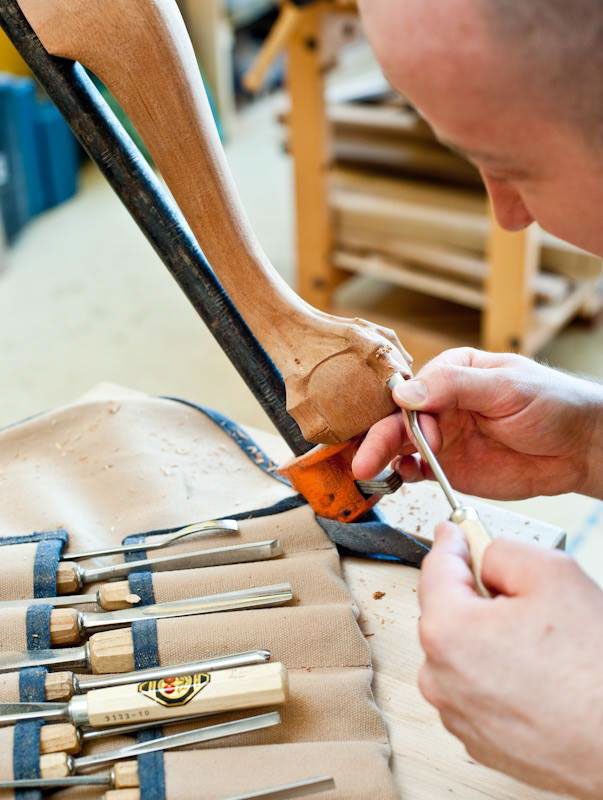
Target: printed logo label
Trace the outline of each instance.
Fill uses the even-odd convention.
[[[138,691],[161,705],[168,707],[187,705],[210,681],[210,674],[204,673],[179,676],[146,681],[138,684]]]

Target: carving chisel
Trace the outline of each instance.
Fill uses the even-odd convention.
[[[57,609],[50,612],[50,636],[52,645],[76,644],[83,636],[100,631],[110,630],[128,625],[135,621],[152,618],[156,619],[185,616],[259,607],[267,605],[279,605],[292,599],[291,587],[287,584],[262,587],[163,603],[146,606],[138,606],[111,612],[97,612],[79,611],[75,609]]]
[[[133,644],[130,630],[106,630],[126,626],[135,621],[147,619],[159,619],[283,605],[294,597],[289,583],[213,595],[192,600],[186,600],[107,613],[75,612],[76,618],[67,619],[66,632],[78,631],[81,624],[86,631],[106,631],[91,637],[87,644],[80,647],[26,652],[12,652],[0,653],[0,673],[36,666],[65,667],[76,670],[90,668],[94,673],[127,672],[133,670]],[[51,613],[64,615],[68,610],[60,609]]]
[[[125,685],[150,680],[155,680],[200,672],[206,672],[265,663],[270,660],[271,654],[267,649],[254,650],[170,666],[144,669],[113,675],[103,675],[99,677],[81,677],[72,672],[63,672],[47,673],[45,680],[45,701],[68,701],[73,695],[82,694],[91,690]]]
[[[83,585],[100,581],[113,580],[126,577],[133,572],[147,571],[156,572],[244,563],[272,559],[282,554],[282,549],[277,539],[216,548],[211,548],[149,559],[144,559],[100,567],[90,568],[83,568],[77,564],[65,561],[60,563],[57,570],[57,589],[60,594],[68,594],[81,589]]]
[[[293,800],[293,798],[305,797],[322,792],[331,791],[336,788],[334,779],[330,777],[322,776],[300,781],[293,783],[276,786],[269,789],[261,790],[229,797],[225,800]]]
[[[62,560],[71,561],[89,559],[98,557],[144,551],[151,551],[175,544],[181,539],[198,534],[238,533],[239,529],[237,521],[230,519],[223,520],[210,520],[170,529],[166,529],[158,533],[153,533],[152,538],[147,534],[140,534],[146,537],[144,541],[83,552],[75,553],[65,553]]]
[[[48,721],[68,721],[79,727],[83,726],[99,728],[139,722],[159,722],[164,719],[205,715],[285,703],[288,687],[287,671],[281,663],[275,662],[211,672],[201,672],[94,690],[74,697],[67,703],[0,703],[0,725],[12,725],[24,720],[37,719]]]
[[[463,531],[469,547],[471,566],[479,593],[485,597],[491,597],[490,593],[483,584],[481,577],[481,568],[484,551],[493,539],[480,519],[476,509],[472,507],[463,506],[456,496],[446,475],[431,448],[420,426],[417,411],[407,409],[406,413],[411,431],[415,439],[415,443],[423,459],[429,466],[436,480],[439,484],[452,510],[449,520],[458,525]],[[405,380],[400,373],[395,373],[387,380],[387,386],[392,390]]]
[[[138,763],[134,761],[116,762],[110,773],[77,775],[59,778],[17,779],[0,783],[0,789],[39,789],[44,790],[85,786],[101,786],[119,789],[138,787]],[[335,781],[331,778],[322,776],[271,788],[229,797],[227,800],[292,800],[296,798],[310,796],[319,792],[330,791],[336,788]]]
[[[156,739],[130,745],[111,751],[100,752],[74,759],[66,753],[55,753],[40,756],[40,773],[42,778],[23,779],[0,782],[0,789],[37,788],[43,789],[47,786],[43,781],[50,779],[54,780],[63,779],[89,768],[93,768],[125,759],[130,759],[146,753],[169,750],[263,729],[279,724],[281,720],[279,712],[271,712],[193,730],[161,737]]]
[[[71,723],[58,723],[43,725],[40,730],[40,754],[59,752],[65,752],[71,755],[78,753],[86,743],[110,736],[121,736],[135,734],[143,730],[160,726],[164,728],[168,726],[205,718],[209,714],[201,713],[188,716],[176,717],[171,717],[157,721],[130,724],[104,728],[79,728]]]

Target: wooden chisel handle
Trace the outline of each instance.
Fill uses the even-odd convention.
[[[50,637],[52,646],[75,644],[79,642],[81,637],[81,633],[79,623],[79,613],[76,609],[64,608],[51,610],[50,621]]]
[[[128,608],[137,603],[139,598],[131,592],[127,579],[122,581],[112,581],[101,584],[97,592],[99,606],[107,611],[118,610]],[[79,567],[77,562],[59,562],[57,570],[57,595],[64,595],[73,594],[81,590],[81,582],[79,578]]]
[[[44,724],[40,730],[40,750],[41,754],[46,754],[64,752],[71,755],[79,752],[81,748],[81,740],[78,730],[75,725],[68,723]]]
[[[126,639],[131,643],[131,634],[128,628],[122,630],[126,634],[120,637],[120,629],[94,634],[89,638],[90,656],[93,672],[113,672],[132,671],[133,666],[127,669],[117,668],[106,668],[105,662],[113,657],[113,653],[119,660],[118,664],[120,665],[125,655],[124,650]],[[79,622],[79,612],[75,609],[61,608],[52,610],[50,617],[50,632],[51,644],[55,646],[75,644],[80,641],[81,633]],[[133,648],[127,646],[128,655],[133,664]],[[94,667],[97,661],[98,669]],[[103,663],[101,669],[100,659]]]
[[[40,777],[45,778],[61,778],[69,776],[71,773],[69,763],[69,755],[65,752],[56,752],[40,755]]]
[[[371,425],[397,409],[384,381],[395,371],[408,372],[408,357],[394,332],[361,320],[344,319],[315,309],[298,297],[273,267],[254,234],[238,196],[217,133],[193,49],[175,0],[18,0],[21,9],[48,53],[81,62],[98,76],[116,98],[143,139],[208,260],[238,310],[283,375],[287,392],[287,409],[298,422],[306,440],[318,443],[340,443],[368,430]]]
[[[129,584],[127,580],[121,581],[112,581],[102,584],[98,590],[98,603],[103,610],[108,611],[126,609],[138,604],[140,598],[131,591]]]
[[[49,672],[45,677],[45,701],[52,702],[67,701],[74,695],[74,688],[73,673],[69,672]]]
[[[183,716],[202,715],[267,706],[280,705],[286,701],[288,689],[288,678],[286,668],[280,663],[276,662],[213,672],[182,676],[90,691],[86,695],[87,724],[93,727],[101,727],[131,723],[156,721]]]
[[[131,672],[136,669],[134,659],[134,647],[131,629],[123,628],[95,634],[89,638],[88,642],[90,670],[96,674]]]
[[[79,567],[75,562],[65,561],[59,561],[57,568],[56,577],[57,595],[75,594],[81,587],[81,581],[79,575]]]
[[[471,507],[462,507],[451,514],[450,519],[462,529],[466,539],[469,550],[471,567],[479,594],[489,599],[492,595],[483,583],[481,575],[484,552],[493,539],[483,524],[476,510]]]
[[[40,756],[40,776],[43,778],[61,778],[70,776],[69,757],[66,752],[56,752],[58,753],[44,754]],[[116,762],[113,767],[114,785],[116,789],[126,789],[139,787],[138,764],[136,760],[128,760],[126,761]]]

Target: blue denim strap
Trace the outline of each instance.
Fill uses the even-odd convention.
[[[26,638],[28,651],[33,650],[42,650],[51,648],[50,628],[50,620],[52,609],[52,605],[29,605],[26,612]]]
[[[40,737],[41,720],[18,722],[15,727],[13,750],[13,769],[15,778],[39,777]],[[51,645],[50,636],[50,617],[53,608],[49,605],[28,606],[26,613],[26,642],[28,651],[49,649]],[[21,702],[45,702],[45,681],[47,670],[42,668],[27,668],[19,672],[19,694]],[[36,800],[42,796],[38,790],[17,791],[16,796],[18,800]]]
[[[56,574],[59,561],[68,541],[68,534],[63,528],[55,531],[36,532],[19,536],[0,537],[0,547],[26,543],[37,543],[34,560],[33,579],[33,598],[53,597],[57,594],[56,581]]]

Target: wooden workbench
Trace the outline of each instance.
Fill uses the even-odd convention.
[[[436,711],[422,698],[417,687],[417,675],[423,660],[417,630],[419,611],[417,597],[418,569],[391,563],[345,556],[343,560],[345,578],[360,609],[359,623],[371,646],[374,671],[373,692],[386,721],[393,753],[391,764],[402,800],[440,800],[447,797],[463,800],[544,800],[554,795],[535,790],[475,763],[467,754],[460,742],[445,730]],[[425,541],[432,539],[434,525],[447,516],[447,506],[440,489],[430,481],[402,488],[396,495],[385,498],[379,507],[391,523]],[[551,548],[564,546],[565,536],[558,528],[523,517],[479,501],[473,501],[493,535],[517,536]],[[280,438],[252,429],[251,434],[276,460],[281,462],[291,455]],[[375,593],[384,595],[376,600]]]

